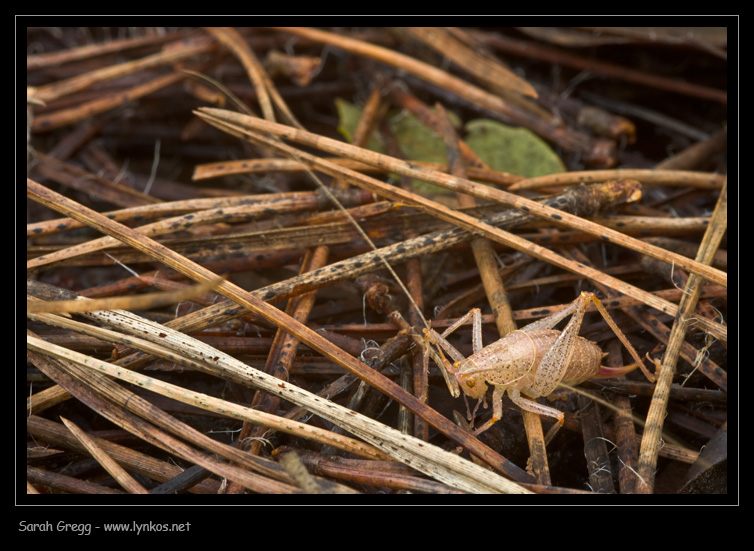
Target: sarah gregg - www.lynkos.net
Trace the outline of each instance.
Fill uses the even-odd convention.
[[[152,522],[140,523],[135,521],[123,523],[104,523],[96,525],[89,523],[73,523],[62,521],[55,523],[49,521],[35,522],[19,521],[18,532],[46,532],[67,533],[79,535],[90,535],[92,531],[107,532],[125,532],[138,534],[147,533],[189,532],[191,522],[175,523],[160,523]]]

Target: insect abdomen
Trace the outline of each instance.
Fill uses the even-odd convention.
[[[577,337],[567,370],[561,382],[571,385],[576,385],[593,377],[598,374],[602,358],[604,354],[598,345],[582,337]]]

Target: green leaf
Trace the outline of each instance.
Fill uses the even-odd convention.
[[[547,143],[526,128],[512,127],[489,119],[478,119],[467,122],[466,127],[467,135],[464,142],[492,169],[530,178],[565,171],[564,164]]]
[[[447,163],[447,156],[442,139],[429,129],[411,114],[404,111],[389,116],[388,125],[404,155],[407,160],[441,163]],[[336,106],[339,117],[338,131],[346,140],[351,141],[362,113],[362,109],[344,99],[336,98]],[[412,184],[413,189],[418,192],[449,194],[453,192],[444,188],[413,179]],[[378,134],[374,133],[367,146],[368,150],[384,153],[385,147]],[[456,125],[460,125],[458,117],[450,114],[451,121]],[[391,174],[392,178],[397,179],[398,175]]]
[[[351,143],[363,110],[352,103],[337,97],[335,101],[339,119],[337,130],[349,143]],[[367,149],[377,152],[383,153],[383,145],[379,137],[378,133],[373,133],[367,145]]]
[[[529,130],[510,126],[489,119],[476,119],[466,124],[466,143],[490,168],[526,177],[533,177],[565,171],[565,166],[549,145]],[[443,140],[413,116],[404,111],[389,117],[388,124],[407,160],[447,164],[447,154]],[[338,130],[346,140],[351,141],[362,112],[361,108],[343,99],[335,98],[339,119]],[[416,180],[411,183],[415,191],[430,193],[454,193],[444,188]],[[384,154],[384,144],[376,132],[369,141],[367,148]],[[451,120],[457,128],[461,123],[455,114],[450,113]]]
[[[394,136],[407,160],[447,164],[448,160],[446,148],[442,139],[425,125],[412,115],[406,112],[402,112],[393,116],[389,120],[389,125]],[[432,184],[418,180],[412,180],[412,189],[417,192],[428,194],[452,194],[451,190]]]

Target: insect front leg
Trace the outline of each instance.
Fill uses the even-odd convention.
[[[431,329],[424,329],[425,341],[424,354],[425,370],[428,366],[428,357],[432,354],[435,362],[441,370],[452,395],[457,398],[460,394],[455,376],[457,370],[442,354],[443,349],[456,363],[463,361],[465,357],[445,338],[472,317],[473,321],[473,327],[472,342],[474,353],[482,349],[481,325],[481,311],[475,307],[445,330],[442,335]],[[434,354],[429,344],[435,344],[439,349],[440,355]]]
[[[505,387],[501,387],[495,386],[493,392],[492,398],[493,412],[491,418],[481,426],[474,431],[474,435],[478,436],[485,431],[502,418],[503,411],[502,400],[505,391]],[[475,408],[472,418],[476,411]]]
[[[429,357],[432,356],[433,360],[440,370],[451,394],[454,398],[459,396],[460,392],[457,381],[453,375],[454,368],[442,353],[441,349],[444,345],[443,341],[453,350],[460,356],[458,352],[433,329],[424,329],[423,356],[423,370],[428,373],[429,363]],[[431,344],[437,345],[439,354],[432,349]],[[448,352],[453,358],[453,353]]]
[[[457,378],[459,364],[465,360],[464,356],[445,338],[462,325],[471,317],[472,321],[472,345],[474,354],[483,350],[481,313],[480,309],[474,308],[460,318],[443,332],[442,336],[432,329],[425,330],[425,339],[433,343],[449,354],[454,361],[452,365],[443,356],[440,363],[436,362],[441,369],[453,397],[458,397],[460,393]],[[468,388],[464,387],[464,400],[467,411],[467,418],[472,421],[480,405],[484,404],[484,392],[487,384],[482,383],[472,394]],[[479,399],[472,412],[468,402],[467,394]],[[449,379],[446,372],[453,376]]]
[[[482,339],[482,333],[481,312],[479,308],[473,308],[466,314],[460,318],[445,330],[442,335],[438,335],[440,341],[444,341],[444,345],[448,347],[448,353],[453,357],[455,361],[460,361],[464,359],[463,357],[445,338],[466,322],[471,316],[472,320],[472,340],[473,352],[477,353],[483,348]],[[457,356],[453,355],[454,352]]]

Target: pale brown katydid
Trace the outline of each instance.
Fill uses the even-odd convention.
[[[447,379],[453,397],[459,396],[459,387],[468,396],[483,402],[489,384],[494,386],[492,398],[493,413],[491,419],[474,431],[480,435],[502,417],[502,399],[506,389],[512,401],[524,410],[555,418],[557,422],[547,433],[544,443],[549,443],[563,424],[565,415],[557,409],[538,403],[535,399],[552,393],[559,384],[576,385],[590,378],[604,378],[622,375],[640,366],[648,379],[655,380],[633,347],[596,296],[590,292],[582,292],[580,296],[561,311],[512,332],[483,348],[481,314],[478,308],[473,309],[440,334],[433,329],[425,329],[425,363],[429,355],[429,342],[444,350],[455,362],[451,364],[443,355],[438,356],[442,367],[451,375]],[[604,354],[598,345],[578,335],[585,312],[590,303],[594,303],[615,334],[629,351],[636,363],[622,368],[608,368],[600,365]],[[473,322],[472,338],[473,354],[466,358],[445,338],[466,322],[471,317]],[[562,332],[552,328],[569,315],[573,316]]]

